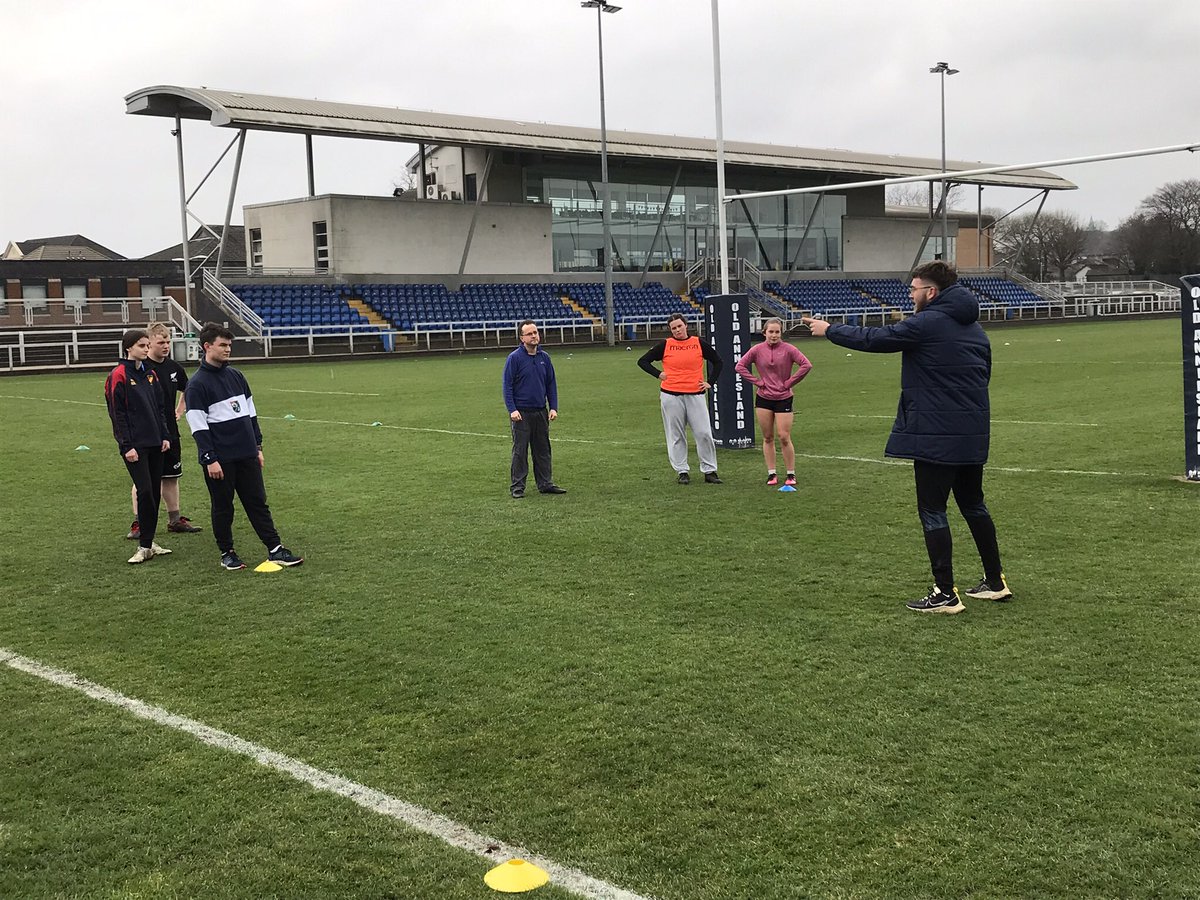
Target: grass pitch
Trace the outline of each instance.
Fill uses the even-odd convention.
[[[898,391],[899,356],[852,354],[824,341],[799,341],[816,368],[797,390],[798,493],[767,489],[759,451],[719,452],[722,485],[677,486],[665,456],[655,383],[633,365],[638,351],[554,348],[562,417],[553,427],[555,477],[568,495],[507,496],[509,440],[499,381],[504,353],[246,368],[265,433],[267,492],[285,543],[308,558],[303,567],[271,575],[220,570],[194,447],[186,436],[183,508],[205,532],[158,537],[174,555],[128,567],[129,480],[114,448],[97,373],[0,379],[0,646],[354,779],[638,893],[659,898],[1187,896],[1200,895],[1200,737],[1195,488],[1172,479],[1183,469],[1179,323],[1158,321],[993,329],[993,448],[985,485],[1015,603],[974,603],[959,617],[917,616],[902,607],[930,584],[908,467],[881,458]],[[485,862],[182,735],[0,666],[0,897],[487,897]],[[965,524],[952,512],[960,588],[981,575]],[[237,548],[251,566],[266,557],[239,511]]]

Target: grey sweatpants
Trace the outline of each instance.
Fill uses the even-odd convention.
[[[686,426],[690,426],[696,443],[701,471],[705,474],[718,471],[714,440],[710,424],[705,394],[676,395],[660,392],[660,403],[670,466],[678,473],[689,472]]]

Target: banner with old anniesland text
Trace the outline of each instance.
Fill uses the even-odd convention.
[[[1182,288],[1181,307],[1183,358],[1185,453],[1185,477],[1190,481],[1200,481],[1200,274],[1181,277]]]
[[[710,418],[715,442],[718,447],[729,449],[746,449],[754,446],[754,422],[752,386],[737,375],[734,368],[736,363],[752,344],[750,332],[749,299],[745,294],[709,295],[706,300],[706,338],[724,362],[722,373],[710,392]]]

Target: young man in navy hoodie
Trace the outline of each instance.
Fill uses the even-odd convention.
[[[920,266],[912,272],[910,289],[915,313],[896,324],[882,327],[858,327],[810,318],[802,319],[812,332],[846,348],[872,352],[901,352],[901,394],[897,415],[885,451],[886,456],[913,460],[918,510],[935,584],[929,595],[906,604],[913,612],[955,614],[965,609],[954,581],[951,533],[947,516],[947,502],[951,492],[967,523],[981,559],[985,575],[978,585],[964,592],[972,599],[1006,601],[1014,597],[1002,573],[995,526],[984,500],[983,475],[989,449],[990,431],[989,385],[991,369],[990,341],[979,323],[978,296],[959,282],[954,268],[939,260]]]
[[[206,323],[197,336],[205,355],[200,367],[188,382],[185,392],[187,420],[197,447],[211,501],[211,518],[213,530],[221,555],[221,565],[230,571],[246,568],[234,549],[232,527],[234,512],[233,500],[236,493],[256,533],[268,551],[268,560],[284,566],[298,566],[304,559],[282,546],[268,506],[262,474],[263,465],[262,438],[250,389],[242,373],[228,364],[233,342],[232,332],[214,323]]]

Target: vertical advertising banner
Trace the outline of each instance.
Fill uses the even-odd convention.
[[[1200,274],[1181,277],[1182,288],[1181,307],[1183,363],[1185,457],[1185,478],[1190,481],[1200,481]]]
[[[754,422],[752,385],[742,380],[733,369],[736,363],[752,344],[749,314],[749,301],[746,295],[710,295],[706,301],[706,338],[724,362],[722,373],[717,383],[713,384],[709,397],[710,417],[716,446],[728,449],[746,449],[754,447]]]

